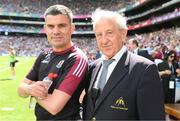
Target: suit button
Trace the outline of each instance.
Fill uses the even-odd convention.
[[[94,117],[93,116],[92,121],[96,121],[96,117]]]

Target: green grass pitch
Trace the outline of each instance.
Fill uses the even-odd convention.
[[[0,56],[0,121],[35,121],[34,110],[35,109],[30,109],[28,108],[29,102],[29,98],[22,98],[17,95],[17,88],[20,83],[29,71],[31,68],[35,60],[35,58],[31,57],[17,57],[19,61],[16,65],[15,69],[16,71],[16,75],[14,79],[12,80],[9,79],[10,75],[10,71],[9,64],[8,56]]]

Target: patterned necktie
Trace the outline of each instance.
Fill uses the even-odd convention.
[[[108,66],[113,62],[113,59],[109,60],[103,60],[103,64],[102,68],[103,66],[102,70],[99,80],[98,85],[97,85],[101,92],[102,92],[103,89],[106,83],[106,79],[108,70]]]

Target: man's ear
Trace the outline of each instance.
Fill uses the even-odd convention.
[[[71,33],[74,33],[75,29],[75,26],[72,22],[71,27]]]
[[[46,33],[46,25],[44,24],[43,28],[45,33]]]
[[[125,44],[126,41],[127,33],[128,30],[127,29],[123,29],[122,32],[122,38]]]
[[[126,38],[127,35],[127,31],[129,30],[125,29],[123,30],[123,34]]]

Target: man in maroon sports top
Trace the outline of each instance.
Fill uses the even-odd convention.
[[[40,54],[35,62],[33,67],[27,75],[26,77],[21,83],[18,88],[18,94],[22,97],[27,97],[31,96],[35,97],[36,101],[37,101],[35,109],[35,113],[37,120],[73,120],[78,119],[79,115],[79,108],[80,106],[79,101],[79,97],[84,87],[84,81],[82,81],[88,69],[88,65],[87,58],[83,52],[79,48],[75,47],[71,40],[71,36],[75,29],[74,23],[73,25],[72,21],[73,17],[72,12],[70,9],[62,5],[55,5],[49,7],[46,11],[44,15],[45,19],[45,23],[44,28],[49,42],[52,46],[52,49],[47,52],[44,52]],[[52,84],[48,90],[47,89],[42,80],[50,73],[58,74],[57,78],[54,78]]]

